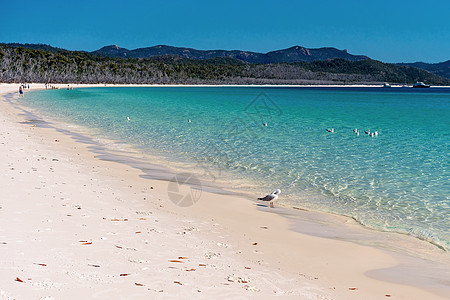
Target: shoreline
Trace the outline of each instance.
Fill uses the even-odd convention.
[[[312,88],[310,87],[325,88],[382,88],[388,90],[390,88],[384,88],[382,84],[356,84],[352,85],[348,84],[347,85],[341,84],[325,85],[327,84],[306,84],[302,85],[288,84],[89,84],[67,83],[62,84],[53,84],[61,89],[65,88],[69,85],[75,87],[83,88],[88,87],[260,87],[277,87],[290,88],[288,87],[297,88],[305,87]],[[399,88],[403,88],[403,85],[397,84],[399,85],[393,85],[390,87],[396,89]],[[450,88],[450,86],[432,86],[429,88]],[[426,89],[413,89],[416,90],[428,90]],[[408,86],[405,88],[412,88],[412,86]],[[37,83],[43,85],[42,83]],[[17,84],[15,83],[10,85]]]
[[[240,197],[213,194],[205,192],[197,205],[189,208],[182,208],[174,206],[167,197],[167,182],[151,180],[152,184],[160,186],[154,190],[163,190],[157,197],[166,198],[159,203],[171,214],[193,218],[206,222],[207,216],[214,216],[214,221],[225,227],[224,231],[219,232],[229,234],[231,240],[241,242],[248,241],[241,251],[241,257],[251,261],[263,256],[264,265],[269,266],[269,270],[281,269],[297,280],[301,278],[318,286],[333,298],[378,298],[383,295],[374,291],[382,291],[387,294],[395,296],[400,299],[412,299],[420,295],[439,299],[439,296],[417,288],[412,285],[421,285],[416,282],[410,282],[411,286],[407,286],[375,280],[371,277],[392,279],[389,274],[382,274],[381,269],[387,270],[402,262],[398,257],[394,258],[391,253],[370,247],[336,239],[333,232],[326,238],[296,232],[292,225],[292,218],[297,220],[300,216],[282,216],[287,215],[286,211],[278,212],[256,207],[253,203]],[[78,148],[85,148],[86,152],[82,155],[87,159],[77,163],[82,164],[94,164],[105,165],[109,169],[129,169],[128,166],[119,165],[114,162],[101,161],[97,158],[92,158],[92,154],[86,145],[71,141],[71,136],[63,138]],[[142,189],[150,183],[148,179],[139,178],[140,174],[139,170],[129,170],[135,175],[126,178],[135,185],[142,185]],[[54,132],[53,128],[41,128],[33,127],[33,132],[38,131]],[[299,251],[310,258],[302,258],[297,261],[296,256]],[[342,224],[347,229],[349,225],[348,219],[342,219]],[[257,245],[248,242],[250,237],[258,241]],[[52,147],[60,147],[62,143],[52,144]],[[350,290],[351,286],[357,285],[357,290]],[[115,171],[119,179],[123,173]],[[328,249],[335,249],[336,253],[329,253]],[[336,290],[329,291],[330,286],[335,286]],[[285,254],[281,257],[277,255],[280,251]],[[254,226],[243,229],[249,223]],[[73,153],[73,149],[63,149]],[[20,126],[29,128],[30,124]],[[303,220],[302,226],[309,222]],[[270,230],[260,229],[267,226]],[[9,117],[14,118],[12,111]],[[299,210],[300,215],[305,213]],[[316,261],[325,258],[325,261]],[[299,270],[305,273],[298,274]],[[204,197],[209,199],[206,203]],[[222,205],[226,202],[227,206]]]
[[[148,151],[128,145],[127,150],[123,152],[124,156],[117,159],[116,160],[139,169],[144,173],[146,169],[153,169],[155,165],[148,167],[142,166],[143,162],[133,162],[134,158],[128,156],[128,150],[139,156],[137,160],[156,162],[157,169],[163,166],[170,166],[170,168],[161,172],[153,170],[145,176],[149,178],[168,181],[177,173],[181,173],[187,168],[195,176],[200,177],[204,167],[209,172],[213,173],[222,171],[206,167],[196,165],[196,162],[187,162],[179,159],[174,155],[169,156],[160,153],[156,155],[153,153],[156,149],[150,149],[151,155]],[[202,187],[213,193],[229,193],[245,197],[249,200],[254,200],[258,195],[259,188],[255,189],[255,183],[251,182],[249,178],[245,178],[245,182],[243,186],[239,183],[243,182],[236,179],[232,180],[233,175],[228,174],[227,178],[214,179],[203,177],[202,181],[208,185]],[[395,233],[412,237],[430,244],[447,252],[448,250],[445,243],[429,234],[415,234],[406,232],[399,229],[393,230],[387,230],[365,223],[357,218],[347,214],[339,212],[320,210],[310,206],[303,206],[297,207],[287,203],[279,203],[283,207],[289,209],[307,210],[316,213],[329,214],[347,218],[352,222],[356,222],[364,228],[381,232]],[[71,127],[77,127],[78,132],[82,131],[87,136],[97,136],[98,131],[82,127],[72,122]],[[104,137],[104,141],[108,147],[112,145],[122,147],[123,142],[119,140],[112,140],[108,137]],[[65,120],[59,120],[55,127],[65,127]],[[110,153],[96,152],[100,155],[113,157],[116,155]],[[134,85],[130,87],[155,87],[155,85]],[[159,87],[175,87],[168,85],[156,85]],[[215,87],[208,85],[196,86],[199,87]],[[120,85],[117,87],[127,87],[127,85]],[[347,236],[344,232],[340,236]],[[197,87],[194,85],[189,85],[189,87]],[[110,87],[116,87],[116,85],[111,85]],[[186,86],[176,86],[180,88]],[[277,86],[267,86],[271,88]],[[418,253],[419,256],[424,254]],[[321,86],[325,88],[329,86]],[[102,145],[94,145],[97,147]],[[107,158],[113,160],[115,158]],[[53,117],[47,116],[51,119]],[[322,234],[315,234],[320,236]]]

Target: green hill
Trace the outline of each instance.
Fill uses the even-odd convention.
[[[420,62],[412,63],[399,63],[398,65],[406,66],[410,66],[421,69],[426,70],[432,73],[445,78],[450,79],[450,60],[444,62],[431,64],[429,63]]]
[[[369,59],[353,61],[340,58],[321,61],[284,63],[260,64],[250,64],[236,58],[228,57],[216,57],[208,59],[199,59],[185,58],[178,55],[172,55],[154,56],[146,59],[138,58],[129,58],[107,57],[86,52],[72,51],[54,48],[48,50],[36,49],[0,44],[0,82],[7,82],[100,83],[128,83],[191,84],[369,84],[379,84],[383,82],[398,83],[402,84],[406,80],[409,84],[419,81],[434,85],[450,85],[450,80],[413,67],[388,64]]]
[[[340,50],[330,47],[314,49],[310,49],[299,46],[295,46],[290,48],[264,53],[236,50],[200,50],[189,48],[160,45],[132,50],[121,48],[116,45],[111,45],[92,52],[94,54],[98,54],[109,57],[134,58],[150,58],[155,56],[174,55],[185,58],[198,59],[207,59],[225,57],[238,59],[244,62],[262,64],[305,61],[324,60],[338,58],[343,58],[351,61],[355,61],[369,59],[365,56],[349,54],[346,50]]]

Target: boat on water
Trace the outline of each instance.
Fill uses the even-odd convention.
[[[384,84],[383,82],[383,88],[391,88],[391,85],[385,82]]]
[[[416,88],[430,88],[430,85],[427,85],[422,82],[417,82],[411,87]]]

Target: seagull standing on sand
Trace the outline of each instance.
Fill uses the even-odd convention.
[[[272,192],[272,193],[265,196],[266,197],[256,198],[259,200],[265,201],[269,201],[271,209],[272,208],[274,208],[274,204],[272,203],[278,199],[278,195],[282,192],[281,191],[280,189],[276,189],[276,190]]]

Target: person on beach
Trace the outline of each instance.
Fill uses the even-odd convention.
[[[24,93],[22,85],[19,87],[19,97],[23,97],[24,95]]]

